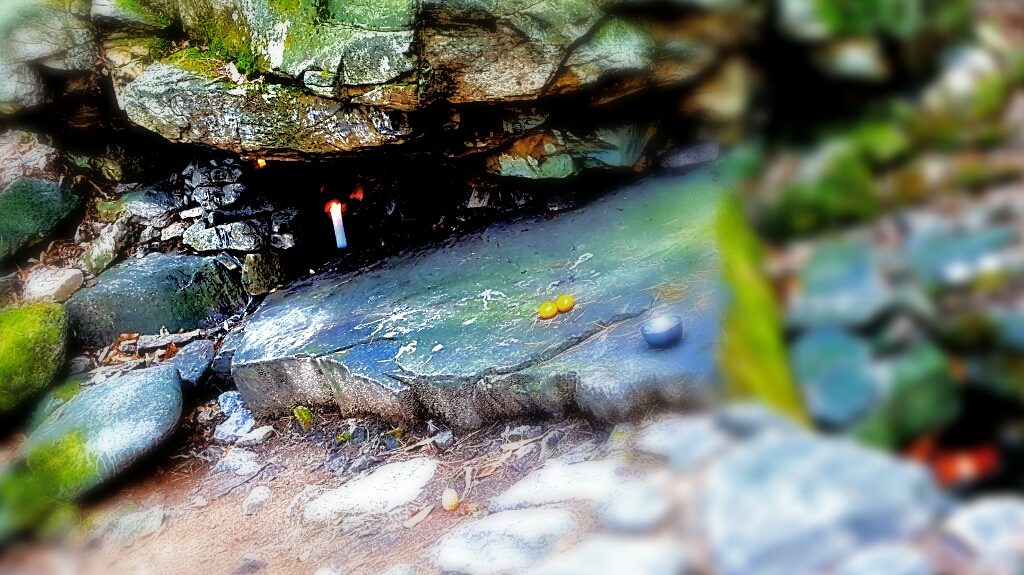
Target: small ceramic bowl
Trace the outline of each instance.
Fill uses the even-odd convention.
[[[641,327],[641,333],[649,345],[655,349],[665,349],[671,347],[679,342],[682,337],[683,332],[682,327],[682,319],[679,315],[660,315],[644,322]]]

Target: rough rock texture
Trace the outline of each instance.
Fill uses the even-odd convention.
[[[53,304],[36,304],[0,311],[0,414],[11,411],[50,384],[63,367],[66,347],[67,320],[61,306]]]
[[[41,301],[63,302],[82,286],[83,275],[80,269],[40,268],[31,272],[25,284],[23,296],[26,300],[32,301],[36,300]]]
[[[78,205],[80,201],[79,197],[54,182],[34,179],[22,179],[14,182],[0,192],[0,266],[13,254],[19,250],[41,240],[53,231]]]
[[[246,304],[248,297],[241,288],[240,281],[213,258],[173,255],[151,254],[145,258],[128,260],[102,274],[92,287],[77,292],[66,304],[74,336],[83,344],[101,346],[111,342],[122,332],[160,333],[161,329],[175,332],[217,322],[238,312]]]
[[[366,108],[350,108],[337,101],[327,100],[291,87],[267,84],[237,86],[172,65],[155,64],[124,88],[121,97],[126,112],[132,121],[173,141],[204,144],[236,152],[264,152],[269,155],[293,152],[320,154],[350,151],[400,142],[410,133],[403,114]]]
[[[726,194],[703,174],[689,178],[653,180],[594,201],[585,208],[547,220],[525,220],[499,225],[439,248],[394,258],[376,267],[345,276],[322,274],[270,295],[250,321],[233,361],[233,377],[255,412],[283,412],[298,404],[336,402],[344,414],[374,412],[391,418],[423,411],[466,429],[486,421],[526,413],[558,414],[576,408],[602,419],[621,419],[655,404],[695,403],[717,392],[718,375],[714,350],[721,337],[726,300],[716,226]],[[659,353],[647,347],[639,332],[639,323],[663,311],[682,315],[686,334],[680,346]],[[571,312],[545,322],[536,319],[537,305],[567,291],[581,303]]]

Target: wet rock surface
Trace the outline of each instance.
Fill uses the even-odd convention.
[[[715,392],[716,368],[705,351],[718,340],[720,329],[719,261],[713,223],[724,195],[705,175],[688,179],[655,180],[607,196],[582,209],[547,220],[527,220],[499,225],[434,250],[392,258],[378,267],[348,275],[320,275],[270,295],[247,326],[233,360],[232,376],[256,412],[280,412],[298,404],[337,402],[343,413],[370,412],[398,418],[422,410],[461,427],[477,427],[484,421],[530,411],[556,413],[578,408],[605,419],[621,418],[659,398],[669,403],[693,402]],[[639,324],[655,313],[678,313],[684,317],[686,337],[680,345],[665,351],[650,350],[639,335]],[[536,320],[537,304],[566,291],[582,304],[550,321]]]

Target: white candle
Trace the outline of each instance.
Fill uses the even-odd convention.
[[[339,249],[343,249],[347,248],[347,241],[342,218],[342,204],[336,200],[332,200],[327,207],[331,217],[335,234],[337,247]]]

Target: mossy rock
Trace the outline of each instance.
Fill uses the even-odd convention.
[[[47,303],[19,307],[0,312],[0,413],[7,413],[17,408],[50,384],[63,366],[65,357],[67,328],[67,320],[61,305]]]
[[[8,258],[20,250],[42,240],[56,228],[79,204],[81,198],[54,182],[35,179],[22,179],[12,183],[0,193],[0,264],[6,262]]]
[[[204,325],[215,324],[238,312],[246,303],[248,298],[237,275],[229,272],[213,258],[175,255],[151,254],[145,258],[128,260],[103,273],[94,286],[77,292],[66,304],[73,334],[78,341],[88,345],[102,346],[126,332],[157,333],[164,328],[172,332],[195,329]]]
[[[10,534],[38,528],[63,515],[79,497],[119,474],[150,453],[173,433],[181,414],[182,400],[178,370],[172,366],[159,366],[149,369],[136,371],[85,389],[58,407],[29,435],[13,461],[0,471],[0,541]]]

